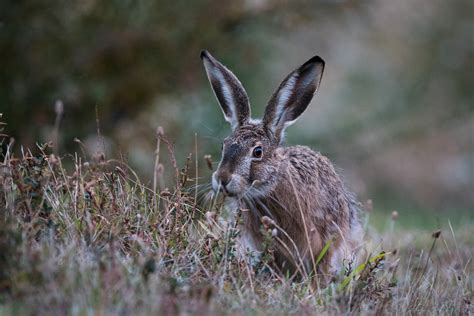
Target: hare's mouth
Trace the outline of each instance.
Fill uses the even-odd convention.
[[[238,197],[240,192],[241,191],[237,192],[231,190],[230,191],[228,187],[221,185],[220,185],[219,189],[214,191],[217,193],[221,193],[226,197]]]
[[[224,179],[219,176],[218,174],[214,173],[212,179],[212,188],[215,193],[222,193],[226,196],[235,197],[240,195],[244,190],[243,180],[241,176],[235,174],[228,177]]]
[[[221,184],[220,186],[220,190],[218,190],[226,196],[231,196],[235,195],[234,193],[229,191],[225,186]]]

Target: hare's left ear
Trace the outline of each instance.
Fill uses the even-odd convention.
[[[234,130],[248,121],[250,117],[250,109],[249,100],[246,92],[242,85],[235,75],[218,61],[207,51],[203,50],[201,53],[201,57],[209,80],[213,89],[215,95],[222,109],[225,119],[231,124],[232,130]]]
[[[300,67],[291,73],[285,78],[271,98],[265,110],[263,121],[264,126],[269,130],[280,140],[285,128],[295,122],[298,117],[303,113],[309,104],[318,88],[323,74],[325,63],[318,55],[309,60]]]

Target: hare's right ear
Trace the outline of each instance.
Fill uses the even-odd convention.
[[[201,53],[201,57],[210,83],[213,89],[215,95],[223,111],[225,119],[230,123],[233,130],[247,122],[250,117],[250,109],[249,100],[246,92],[242,85],[235,75],[218,61],[207,51],[203,50]]]
[[[323,74],[325,63],[319,56],[314,56],[301,66],[289,74],[283,81],[270,100],[265,110],[263,121],[264,126],[270,131],[281,141],[285,128],[295,122],[300,115],[304,112],[318,89]]]

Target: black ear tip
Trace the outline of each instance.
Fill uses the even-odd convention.
[[[321,64],[324,68],[325,62],[322,58],[318,56],[315,56],[313,57],[306,62],[303,66],[305,66],[311,64]]]
[[[200,57],[201,59],[205,58],[209,58],[210,57],[210,53],[206,50],[201,50]]]

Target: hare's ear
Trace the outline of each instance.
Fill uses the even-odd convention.
[[[325,63],[318,55],[309,60],[300,67],[291,73],[285,78],[271,98],[265,110],[263,121],[264,126],[274,134],[280,140],[285,128],[295,122],[298,117],[304,112],[312,99],[314,94],[318,89],[324,69]]]
[[[233,130],[245,123],[250,117],[250,109],[249,100],[246,92],[242,85],[235,75],[218,61],[207,51],[203,50],[201,53],[201,57],[209,80],[213,89],[215,95],[223,111],[225,119],[231,124]]]

